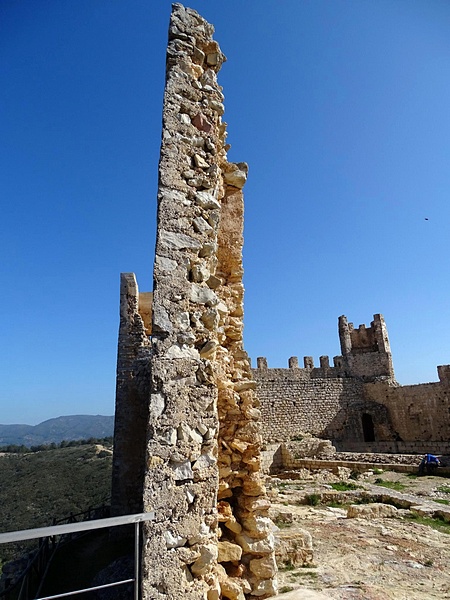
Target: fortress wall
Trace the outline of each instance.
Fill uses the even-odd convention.
[[[450,451],[449,433],[450,429],[450,384],[445,366],[439,368],[441,382],[404,386],[385,381],[365,382],[358,378],[339,376],[340,370],[331,368],[327,371],[328,377],[322,377],[326,373],[321,369],[268,369],[264,361],[260,361],[261,368],[253,370],[262,416],[262,434],[265,442],[288,441],[301,432],[331,439],[338,449],[359,452],[382,452],[423,453],[431,450],[444,454]],[[374,440],[366,440],[362,420],[364,414],[369,416],[373,424]]]
[[[257,395],[259,400],[262,419],[262,434],[265,441],[287,441],[301,432],[308,432],[318,437],[341,438],[349,406],[358,402],[363,396],[363,385],[360,381],[340,377],[320,378],[304,369],[254,369],[253,373],[257,384]]]
[[[268,369],[267,358],[257,358],[257,369],[253,370],[261,407],[264,441],[268,443],[275,441],[287,441],[299,433],[307,433],[332,440],[339,450],[391,452],[430,452],[430,445],[442,454],[450,450],[450,365],[437,366],[440,382],[401,387],[395,380],[387,330],[383,315],[375,314],[370,326],[361,325],[357,328],[343,315],[339,317],[338,328],[342,355],[334,357],[334,366],[330,368],[328,356],[320,356],[320,367],[315,367],[312,357],[303,357],[304,368],[299,368],[297,356],[289,358],[289,369]]]
[[[450,425],[450,388],[447,384],[440,382],[415,385],[392,387],[382,383],[369,383],[365,385],[365,393],[367,399],[383,405],[387,408],[393,427],[402,441],[412,443],[432,441],[437,442],[449,441]]]

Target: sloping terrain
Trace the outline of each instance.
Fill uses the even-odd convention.
[[[90,507],[97,507],[109,501],[111,480],[112,450],[94,444],[18,455],[4,454],[0,459],[0,532],[12,531],[52,525],[54,519],[59,520],[76,513],[85,511]],[[0,546],[0,561],[11,558],[16,552],[8,544]]]
[[[428,600],[441,600],[450,598],[450,524],[441,520],[431,519],[425,515],[440,507],[447,508],[450,501],[450,481],[440,477],[426,477],[418,478],[391,472],[370,474],[356,481],[345,479],[345,473],[318,472],[314,475],[305,470],[297,480],[272,480],[273,515],[277,523],[277,513],[281,515],[279,536],[290,537],[293,544],[307,532],[312,536],[313,552],[313,566],[305,567],[292,565],[289,560],[281,563],[279,576],[281,600]],[[421,517],[406,509],[398,509],[388,506],[385,512],[395,514],[390,517],[377,516],[367,503],[368,516],[347,519],[347,505],[357,502],[358,491],[366,490],[371,493],[386,492],[392,487],[397,489],[393,503],[415,500],[416,505],[422,505],[425,517]],[[350,500],[347,491],[337,492],[332,506],[318,503],[315,507],[305,503],[305,498],[315,503],[321,495],[333,493],[332,486],[344,488],[358,486],[352,493],[356,496]],[[344,504],[340,504],[339,494]]]

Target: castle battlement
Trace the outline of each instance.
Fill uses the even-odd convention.
[[[309,356],[303,357],[303,367],[299,367],[299,359],[295,356],[289,358],[288,363],[288,368],[269,368],[267,358],[263,357],[257,357],[257,368],[253,370],[256,371],[259,377],[268,378],[278,377],[292,379],[308,379],[333,378],[346,377],[343,367],[343,356],[337,356],[333,358],[334,366],[330,366],[329,356],[324,355],[319,357],[320,367],[315,367],[313,357]]]
[[[330,439],[338,448],[362,451],[370,444],[372,449],[380,443],[394,451],[413,452],[429,451],[430,447],[440,448],[446,443],[450,426],[448,406],[450,399],[450,365],[437,366],[439,382],[402,386],[395,381],[387,329],[382,314],[375,314],[369,327],[363,324],[356,327],[343,316],[339,317],[338,328],[342,354],[333,358],[333,367],[325,354],[319,358],[319,366],[315,366],[313,356],[304,356],[302,368],[297,356],[289,357],[288,368],[269,368],[267,357],[259,357],[253,372],[262,415],[263,435],[267,441],[286,441],[299,434],[308,433]]]

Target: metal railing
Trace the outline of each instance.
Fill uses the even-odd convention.
[[[63,524],[40,528],[9,532],[0,534],[0,544],[27,540],[47,538],[55,539],[56,536],[70,535],[76,533],[120,526],[134,523],[134,577],[127,579],[98,586],[91,587],[55,595],[38,598],[37,600],[49,600],[66,597],[96,590],[122,585],[129,583],[134,583],[134,600],[139,600],[139,540],[140,524],[145,521],[150,521],[155,519],[155,512],[152,512],[135,514],[73,523]]]

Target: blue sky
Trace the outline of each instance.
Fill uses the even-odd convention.
[[[228,59],[221,72],[232,161],[247,161],[251,169],[246,187],[245,264],[245,347],[255,363],[257,356],[267,356],[270,366],[286,367],[289,356],[339,355],[337,320],[342,313],[357,325],[371,322],[373,313],[385,314],[397,378],[401,384],[437,381],[436,365],[450,363],[450,288],[447,264],[450,253],[450,3],[445,0],[226,0],[193,0],[190,5],[216,26],[216,37]],[[142,291],[151,289],[166,39],[171,2],[164,0],[3,0],[0,4],[0,133],[1,263],[0,326],[1,334],[0,423],[32,423],[67,414],[113,414],[120,271],[135,271]]]

